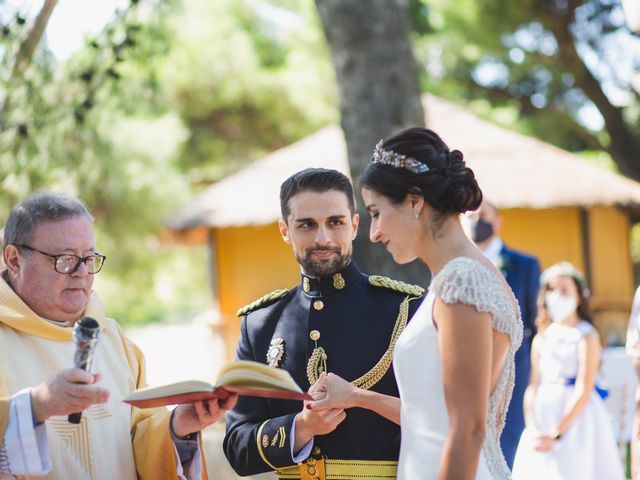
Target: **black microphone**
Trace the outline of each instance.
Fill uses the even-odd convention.
[[[86,316],[79,319],[75,324],[73,330],[73,337],[76,348],[74,355],[74,367],[90,372],[94,352],[98,339],[99,331],[99,325],[97,321],[90,317]],[[79,424],[81,420],[82,412],[79,412],[68,415],[68,421],[73,424]]]

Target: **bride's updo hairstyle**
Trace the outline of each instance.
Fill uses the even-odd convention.
[[[442,220],[450,214],[458,214],[478,209],[482,201],[482,194],[472,170],[466,166],[461,152],[457,150],[451,151],[441,138],[432,130],[415,127],[403,131],[377,145],[370,163],[361,176],[360,187],[369,189],[390,199],[392,203],[398,204],[404,201],[408,194],[420,194],[436,213],[435,221]]]

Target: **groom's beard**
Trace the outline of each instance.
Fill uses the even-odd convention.
[[[351,250],[341,255],[339,247],[311,247],[305,250],[304,257],[296,255],[296,259],[301,266],[306,274],[315,277],[324,277],[332,275],[340,271],[348,264],[351,259]],[[332,251],[336,254],[325,260],[313,259],[313,253],[317,251]]]

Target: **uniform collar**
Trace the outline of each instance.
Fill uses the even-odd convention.
[[[360,276],[361,272],[352,259],[347,266],[335,274],[324,277],[312,277],[302,272],[301,279],[302,290],[309,296],[323,296],[333,294],[341,291],[347,288],[354,283]]]

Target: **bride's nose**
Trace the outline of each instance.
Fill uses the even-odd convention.
[[[380,242],[380,234],[379,230],[376,225],[372,222],[370,229],[370,238],[371,242],[376,243]]]

